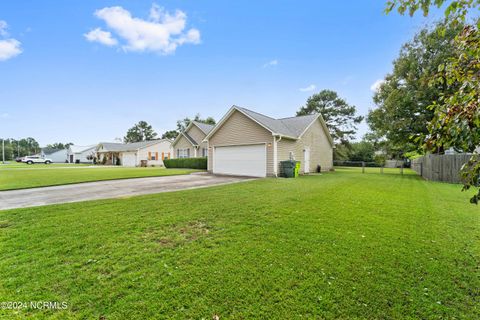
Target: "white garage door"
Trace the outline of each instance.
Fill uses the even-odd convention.
[[[217,174],[240,175],[260,177],[266,177],[266,149],[265,144],[260,144],[258,145],[230,146],[220,147],[215,147],[213,163],[213,172]]]
[[[122,156],[122,165],[124,166],[131,167],[135,167],[136,165],[136,157],[135,153],[123,153]]]

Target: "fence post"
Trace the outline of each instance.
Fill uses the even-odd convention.
[[[366,162],[362,161],[362,173],[365,173],[365,163]]]
[[[400,168],[400,172],[402,176],[403,174],[403,170],[404,166],[403,161]]]
[[[380,171],[382,175],[384,171],[384,166],[382,165],[381,164]]]
[[[423,177],[423,160],[420,164],[420,176]]]

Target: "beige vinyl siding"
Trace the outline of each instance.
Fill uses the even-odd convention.
[[[277,171],[279,175],[280,173],[280,161],[289,160],[290,158],[290,152],[293,152],[294,159],[298,161],[301,161],[301,157],[302,155],[300,151],[299,153],[299,144],[297,140],[288,139],[282,138],[279,142],[278,139],[279,139],[277,136],[277,162],[278,160],[277,167]]]
[[[202,148],[203,148],[207,149],[208,147],[206,142],[202,142],[204,139],[206,135],[204,132],[199,129],[196,125],[192,125],[190,129],[186,133],[191,136],[198,144],[197,157],[202,157]],[[194,153],[191,153],[191,157],[194,157]]]
[[[267,175],[270,176],[274,175],[273,170],[273,138],[272,133],[261,126],[240,112],[235,110],[227,120],[216,131],[209,140],[209,146],[208,169],[211,173],[213,166],[212,158],[213,154],[213,149],[215,146],[242,145],[262,143],[267,144]]]
[[[202,157],[202,148],[205,148],[207,151],[208,154],[208,144],[206,142],[202,142],[199,146],[197,152],[197,157]]]
[[[202,142],[206,135],[203,131],[200,130],[197,126],[193,124],[186,133],[199,144],[197,151],[197,157],[202,157],[202,148],[208,149],[208,145],[206,142]],[[174,146],[173,146],[175,153],[174,157],[176,157],[176,149],[190,149],[190,157],[195,157],[195,147],[182,135],[176,142]]]
[[[162,155],[163,151],[165,155],[169,153],[173,156],[173,150],[171,146],[171,142],[167,141],[163,141],[153,145],[143,148],[138,151],[137,164],[138,165],[140,165],[140,160],[148,160],[148,165],[150,165],[163,166]],[[149,160],[148,155],[150,151],[152,155],[154,155],[158,152],[158,159],[154,160]]]
[[[197,126],[193,124],[186,133],[191,137],[198,143],[196,144],[200,144],[205,137],[206,136]]]
[[[310,165],[309,172],[315,172],[317,165],[321,164],[322,171],[330,170],[333,166],[333,149],[328,139],[320,120],[317,120],[311,125],[299,140],[291,140],[283,138],[277,144],[278,154],[278,162],[289,159],[289,153],[293,152],[295,160],[301,162],[300,173],[304,174],[304,153],[303,151],[306,147],[310,148]],[[278,165],[280,168],[280,162]]]
[[[177,156],[177,149],[190,149],[190,156],[193,157],[194,155],[194,149],[191,143],[182,135],[176,142],[174,146],[173,145],[174,151],[173,158],[176,158]]]
[[[328,139],[325,131],[319,119],[311,125],[300,139],[299,149],[302,158],[303,158],[303,150],[306,146],[310,148],[310,172],[315,172],[317,165],[321,165],[322,171],[326,171],[333,168],[333,148]]]

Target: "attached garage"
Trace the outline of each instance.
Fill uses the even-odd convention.
[[[240,175],[244,176],[265,177],[267,174],[267,163],[266,144],[255,144],[253,145],[218,146],[214,147],[213,172],[215,174]]]
[[[123,153],[122,154],[122,158],[121,162],[123,166],[130,167],[135,167],[137,163],[136,162],[136,153],[132,152],[125,152]]]
[[[206,136],[204,140],[208,143],[208,157],[207,168],[210,173],[230,175],[238,175],[258,177],[277,177],[283,174],[280,170],[280,162],[286,160],[296,160],[301,163],[300,174],[314,172],[320,167],[322,171],[329,170],[333,167],[333,142],[325,122],[319,113],[309,115],[276,119],[245,108],[233,106],[227,113]]]

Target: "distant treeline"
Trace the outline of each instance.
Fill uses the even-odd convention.
[[[21,157],[35,154],[39,153],[41,149],[39,144],[33,137],[29,137],[18,140],[10,138],[11,139],[5,139],[5,160],[9,161],[13,160],[17,157]],[[0,138],[0,162],[2,159],[2,143],[4,139]]]

